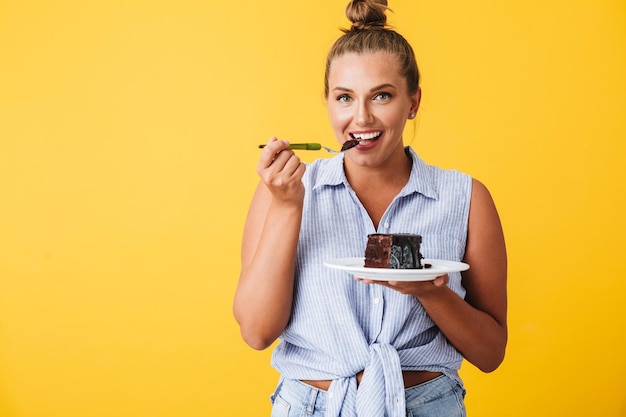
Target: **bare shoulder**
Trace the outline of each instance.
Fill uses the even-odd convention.
[[[468,233],[475,236],[478,235],[487,240],[500,240],[498,235],[502,235],[502,229],[497,209],[491,194],[485,185],[477,179],[472,179],[472,187],[469,216]]]
[[[476,208],[479,207],[484,208],[488,208],[492,205],[495,210],[495,205],[492,198],[491,194],[486,186],[482,182],[475,178],[472,178],[472,184],[471,205]]]

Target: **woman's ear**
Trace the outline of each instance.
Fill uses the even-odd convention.
[[[417,90],[411,97],[411,113],[416,114],[419,108],[419,107],[421,100],[421,89],[419,86]]]

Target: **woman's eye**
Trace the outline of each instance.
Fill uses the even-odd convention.
[[[336,99],[338,102],[345,103],[350,101],[350,97],[347,95],[344,94],[339,96]]]
[[[392,97],[390,93],[384,92],[383,92],[376,94],[377,95],[373,98],[376,100],[388,100]]]

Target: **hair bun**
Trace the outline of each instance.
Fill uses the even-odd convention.
[[[346,9],[346,16],[352,23],[352,29],[359,30],[377,28],[385,28],[387,19],[385,12],[388,9],[386,0],[351,0]]]

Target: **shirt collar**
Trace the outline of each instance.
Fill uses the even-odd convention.
[[[424,162],[410,146],[405,147],[405,151],[412,159],[413,164],[412,165],[410,177],[408,182],[400,194],[402,196],[414,193],[419,193],[429,198],[436,199],[439,197],[431,167]]]
[[[438,199],[438,194],[432,173],[428,166],[416,153],[411,147],[407,146],[404,151],[412,158],[412,166],[410,176],[408,182],[398,196],[405,196],[414,193],[419,193],[429,198]],[[328,186],[334,186],[342,184],[349,186],[343,167],[345,154],[342,153],[332,158],[327,159],[327,165],[321,172],[313,188]]]
[[[325,186],[334,186],[342,184],[348,184],[343,168],[344,156],[344,152],[329,159],[322,160],[324,163],[319,171],[320,173],[314,185],[313,189]]]

